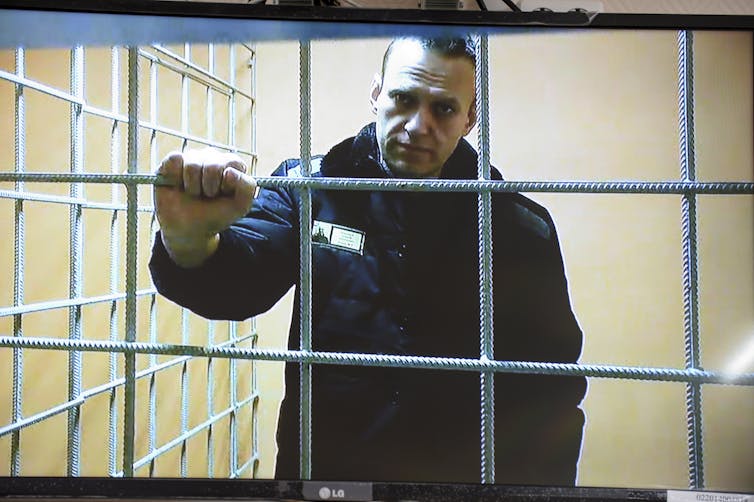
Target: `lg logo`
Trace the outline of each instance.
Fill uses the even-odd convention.
[[[345,498],[345,493],[343,489],[335,489],[331,490],[330,488],[326,487],[322,487],[318,492],[320,499],[327,500],[331,498]]]

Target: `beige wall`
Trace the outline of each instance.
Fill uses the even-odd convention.
[[[507,179],[665,180],[679,178],[675,34],[667,32],[620,33],[597,31],[582,34],[518,35],[495,38],[491,44],[491,119],[492,159]],[[550,209],[558,227],[570,283],[571,299],[585,335],[583,363],[684,367],[680,203],[680,196],[531,194]],[[588,419],[578,483],[589,486],[686,487],[687,483],[684,390],[681,384],[591,379],[585,407]],[[754,334],[753,236],[754,202],[750,196],[699,196],[700,312],[704,368],[720,369]],[[698,175],[703,180],[752,180],[752,40],[750,34],[702,33],[697,34],[696,114]],[[377,69],[386,40],[313,42],[312,150],[320,154],[371,119],[367,98],[370,80]],[[267,174],[283,159],[298,156],[298,51],[296,43],[257,44],[257,173]],[[704,386],[706,477],[709,488],[753,490],[754,457],[747,445],[754,443],[754,390],[749,388]],[[66,296],[67,244],[67,208],[29,203],[27,220],[30,261],[27,302]],[[29,148],[29,165],[62,170],[67,169],[68,107],[41,98],[33,131],[39,131]],[[65,358],[62,353],[27,351],[28,413],[65,400]],[[26,474],[63,474],[65,418],[23,433]],[[259,410],[261,449],[260,477],[273,474],[273,434],[282,385],[281,364],[258,363],[262,397]],[[287,296],[279,308],[258,320],[259,346],[284,347],[292,295]],[[29,316],[24,325],[27,336],[66,336],[66,313]],[[166,392],[162,440],[175,428],[177,370],[164,377]],[[87,277],[97,276],[102,236],[110,235],[106,216],[86,232],[92,240]],[[12,165],[12,122],[9,114],[1,114],[2,165]],[[100,404],[91,403],[90,444],[97,444],[106,423]],[[39,63],[66,88],[67,63],[54,55]],[[205,413],[202,361],[196,361],[196,421]],[[203,437],[192,448],[191,475],[201,475],[206,462]],[[170,336],[176,336],[177,315],[166,303],[158,309]],[[99,327],[84,330],[93,338],[106,338],[107,308],[97,312]],[[12,110],[12,86],[0,81],[0,109]],[[1,269],[12,271],[12,243],[0,243]],[[0,274],[1,305],[11,304],[11,276]],[[86,355],[91,361],[92,383],[101,381],[104,356]],[[12,229],[12,203],[0,198],[3,227]],[[176,450],[160,463],[163,475],[176,475]],[[206,341],[206,328],[197,319],[193,344]],[[1,402],[9,402],[10,382],[0,381]],[[145,285],[146,246],[141,252],[140,287]],[[191,127],[204,127],[200,106],[192,116]],[[0,367],[10,369],[10,351],[2,348]],[[12,59],[4,52],[0,57],[1,68],[12,70]],[[9,410],[0,406],[0,423],[9,422]],[[8,455],[0,454],[0,471],[7,472]],[[0,451],[9,452],[8,437],[0,439]],[[10,333],[9,319],[1,319],[0,330]],[[59,126],[45,128],[53,112]],[[50,228],[56,228],[55,247],[49,243]],[[62,187],[40,186],[39,190],[66,190]],[[165,114],[160,120],[174,124],[175,118]],[[175,102],[175,94],[162,97],[165,103]],[[238,127],[249,128],[244,114]],[[161,149],[175,148],[165,139]],[[103,466],[90,461],[94,473]],[[50,382],[40,394],[40,382]],[[54,161],[45,160],[55,150]]]

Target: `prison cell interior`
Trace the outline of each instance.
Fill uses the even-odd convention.
[[[259,400],[251,364],[152,354],[135,357],[129,370],[123,357],[70,352],[66,379],[54,356],[14,349],[7,380],[13,382],[11,407],[14,419],[1,432],[10,439],[9,475],[21,475],[46,464],[45,455],[62,455],[42,469],[66,475],[196,475],[249,476],[258,465],[254,408]],[[253,166],[251,127],[253,49],[249,46],[186,46],[177,47],[107,48],[96,47],[31,51],[20,48],[12,53],[15,69],[2,75],[15,89],[15,133],[7,138],[15,155],[16,172],[24,172],[27,165],[50,171],[68,168],[75,173],[147,173],[167,150],[206,145],[238,151]],[[137,250],[143,257],[155,228],[148,192],[133,186],[25,184],[20,182],[2,194],[13,203],[14,248],[13,301],[2,311],[16,337],[32,331],[64,336],[76,340],[144,341],[217,346],[254,346],[256,335],[252,321],[238,324],[205,322],[158,299],[143,270],[137,278],[134,260]],[[62,296],[46,278],[68,268],[69,293]],[[41,441],[50,433],[70,438],[62,453]],[[71,254],[54,244],[57,254],[47,254],[42,244],[67,235]],[[141,146],[137,151],[128,125],[137,121],[140,125]],[[138,411],[121,408],[125,393],[128,400],[145,405]],[[141,110],[132,107],[136,85],[142,85]],[[141,70],[140,82],[128,81],[134,62]],[[207,114],[189,114],[189,100],[206,110]],[[56,429],[67,415],[66,431]],[[174,456],[174,462],[161,464],[161,458]],[[47,291],[40,290],[40,281],[51,285]],[[130,467],[121,461],[124,455],[131,457]],[[51,148],[55,156],[44,157]]]
[[[750,387],[700,384],[729,382],[719,370],[752,331],[751,239],[752,204],[751,195],[751,33],[568,33],[490,38],[489,49],[494,65],[479,64],[478,84],[482,117],[479,137],[480,179],[484,179],[490,159],[511,180],[537,179],[533,183],[376,183],[372,187],[353,180],[338,182],[260,178],[260,185],[290,184],[299,188],[352,188],[480,191],[481,233],[483,237],[490,189],[526,191],[550,208],[558,224],[575,310],[586,336],[582,365],[551,365],[516,362],[311,353],[307,315],[302,315],[302,353],[287,353],[260,321],[228,330],[228,337],[156,297],[146,277],[129,291],[118,265],[105,306],[116,305],[115,341],[123,341],[123,297],[136,297],[142,310],[130,310],[137,343],[104,343],[104,336],[73,326],[57,340],[37,341],[54,330],[34,328],[34,297],[8,299],[3,321],[20,323],[13,338],[3,336],[3,353],[15,375],[16,396],[31,394],[22,361],[37,354],[47,367],[53,353],[63,360],[74,347],[86,358],[109,352],[117,368],[108,374],[116,427],[123,428],[120,403],[129,399],[120,389],[120,353],[134,354],[145,370],[168,359],[169,343],[181,343],[175,379],[187,390],[192,367],[217,379],[219,364],[236,364],[249,372],[246,399],[274,415],[275,403],[261,387],[275,380],[272,372],[254,380],[251,359],[351,363],[464,368],[480,372],[480,393],[485,412],[480,418],[480,481],[492,482],[490,426],[494,411],[486,375],[495,370],[582,374],[593,377],[585,405],[588,419],[578,483],[590,485],[683,486],[751,489],[752,455],[741,448],[752,434],[748,411],[754,406]],[[369,121],[365,98],[368,81],[327,71],[336,61],[371,59],[363,74],[372,76],[386,41],[256,44],[253,55],[259,71],[249,97],[259,127],[235,138],[251,138],[245,153],[260,175],[291,154],[291,146],[300,143],[302,157],[325,150]],[[52,195],[71,208],[71,229],[79,221],[76,212],[113,202],[81,201],[83,189],[89,199],[114,189],[120,213],[126,208],[118,184],[139,185],[139,204],[148,205],[149,168],[171,147],[202,143],[201,137],[218,138],[206,120],[219,114],[216,100],[196,103],[182,76],[153,90],[151,54],[173,61],[168,71],[187,68],[216,83],[212,76],[186,63],[201,49],[143,48],[140,52],[140,152],[156,137],[162,141],[135,163],[137,177],[91,177],[87,181],[113,181],[112,185],[70,183],[72,193],[58,193],[69,184],[38,183],[26,175],[5,176],[17,185],[3,192],[16,233],[32,232],[30,209]],[[254,475],[251,469],[223,471],[183,453],[193,446],[203,455],[218,438],[218,428],[197,430],[199,418],[146,416],[165,395],[159,388],[136,383],[134,475]],[[36,474],[34,427],[23,427],[31,414],[15,402],[1,440],[8,444],[10,474]],[[15,68],[3,68],[4,91],[24,90],[8,108],[23,122],[24,99],[47,90]],[[64,446],[75,444],[77,414],[97,399],[75,385],[57,402],[44,395],[42,408],[75,399]],[[248,461],[256,461],[254,441],[265,441],[269,450],[274,423],[264,431],[226,432],[240,440],[232,449],[252,452]],[[302,478],[311,467],[308,398],[302,393]],[[118,433],[111,450],[108,475],[125,474],[129,459]],[[154,226],[144,206],[138,231],[140,275]],[[200,441],[157,437],[148,424],[175,423],[177,431],[205,434]],[[41,149],[25,146],[12,163],[29,171],[50,171],[28,157]],[[114,135],[124,144],[126,104],[120,104],[120,121],[106,116],[102,136],[117,121]],[[491,325],[483,315],[480,328],[481,353],[492,353]],[[89,308],[60,302],[57,325]],[[302,306],[310,305],[306,253],[302,253]],[[363,113],[329,120],[326,111],[351,106]],[[177,325],[205,328],[206,338],[178,334]],[[242,349],[231,349],[232,329],[249,337]],[[66,172],[81,156],[64,152],[60,170]],[[87,114],[84,147],[98,134]],[[255,419],[239,410],[234,427],[246,427]],[[72,83],[53,100],[76,101]],[[74,145],[80,122],[74,120],[64,131]],[[200,404],[201,412],[220,399],[210,391]],[[196,393],[184,391],[180,400],[193,410]],[[118,216],[119,233],[114,249],[123,248],[123,216]],[[489,255],[481,248],[480,273],[489,271]],[[309,226],[302,225],[301,250],[308,250]],[[173,312],[171,320],[154,323],[154,312]],[[271,476],[271,461],[261,463],[257,475]],[[286,108],[277,95],[302,96]],[[236,125],[245,118],[228,112],[226,123]],[[479,293],[483,303],[494,285],[487,283]],[[265,349],[252,348],[258,330]],[[228,132],[228,149],[242,150]],[[212,339],[230,341],[224,347],[211,348]],[[637,179],[651,183],[616,183],[614,179]],[[664,452],[651,462],[645,460],[651,450]],[[43,344],[56,352],[27,350]],[[5,270],[23,270],[12,259]],[[227,389],[232,394],[233,379],[228,368]],[[331,93],[335,85],[354,94]],[[623,472],[610,471],[616,457]],[[290,127],[291,118],[302,125],[300,132]],[[33,140],[34,134],[3,135]],[[96,168],[88,153],[83,166]],[[81,295],[77,290],[50,298]],[[115,159],[127,148],[113,147]],[[725,413],[734,403],[740,414]],[[750,375],[734,383],[751,384]],[[486,104],[484,89],[494,90]],[[75,447],[67,462],[75,464]]]

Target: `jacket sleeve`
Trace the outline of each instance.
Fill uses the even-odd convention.
[[[171,260],[158,233],[155,239],[149,266],[154,283],[160,294],[204,317],[211,319],[242,320],[266,311],[298,280],[298,202],[290,191],[261,189],[255,200],[249,213],[220,234],[219,248],[201,267],[188,269],[180,267]],[[284,175],[290,162],[285,162],[273,175]]]

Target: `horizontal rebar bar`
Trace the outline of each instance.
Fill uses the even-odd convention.
[[[198,65],[176,54],[160,45],[154,45],[149,48],[169,57],[206,78],[215,82],[202,81],[195,76],[170,64],[170,67],[175,73],[184,74],[190,78],[200,82],[218,91],[227,96],[233,93],[254,102],[254,98],[247,92],[228,82]],[[166,61],[146,51],[141,51],[141,55],[160,64],[169,65]]]
[[[721,372],[691,369],[658,368],[564,363],[470,359],[462,358],[346,353],[313,351],[309,352],[293,350],[247,349],[232,347],[205,347],[189,345],[157,344],[138,342],[114,342],[102,340],[68,340],[62,339],[0,336],[0,347],[17,347],[50,350],[79,350],[84,351],[171,355],[269,361],[302,362],[322,364],[434,369],[463,371],[538,374],[566,376],[580,376],[655,381],[754,386],[754,373],[731,375]]]
[[[228,89],[218,85],[192,72],[185,68],[165,60],[157,55],[150,53],[143,49],[139,49],[139,55],[142,57],[176,74],[183,76],[200,85],[228,97],[232,93]]]
[[[0,437],[29,426],[83,404],[87,400],[99,394],[109,391],[125,384],[125,378],[121,377],[104,384],[92,388],[82,392],[77,399],[65,402],[34,415],[12,423],[0,428]],[[181,356],[136,372],[135,379],[140,379],[159,372],[181,363],[189,359],[194,356]],[[251,333],[234,340],[228,340],[216,345],[219,347],[225,347],[234,343],[238,343],[257,336]]]
[[[85,199],[31,192],[8,190],[0,190],[0,198],[39,202],[65,204],[75,204],[80,206],[85,209],[93,209],[113,211],[126,211],[126,204],[119,204],[95,202]],[[138,206],[137,212],[151,212],[154,210],[153,206]]]
[[[128,123],[127,115],[114,113],[110,110],[106,110],[86,104],[83,100],[69,93],[14,74],[0,70],[0,80],[6,80],[22,86],[51,96],[67,102],[80,105],[84,113],[119,122]],[[171,136],[185,139],[192,142],[224,150],[234,151],[248,156],[255,157],[255,153],[248,150],[240,149],[236,146],[206,139],[200,136],[183,134],[179,131],[147,121],[139,120],[139,127],[156,131]]]
[[[263,188],[304,188],[338,190],[416,191],[451,192],[541,192],[566,193],[658,194],[684,194],[688,193],[705,194],[754,195],[754,182],[694,182],[672,181],[653,182],[631,181],[565,181],[491,181],[469,180],[422,180],[365,178],[361,179],[328,177],[306,178],[273,177],[255,177],[256,184]],[[53,182],[115,183],[130,184],[150,184],[172,186],[171,182],[162,176],[153,174],[124,174],[120,175],[87,173],[80,174],[62,173],[26,173],[0,172],[0,181]]]
[[[254,463],[259,461],[259,457],[257,454],[253,454],[247,462],[246,462],[232,473],[231,472],[230,479],[239,478],[243,472],[247,470],[252,467],[253,467]]]
[[[85,106],[84,100],[74,96],[69,92],[58,89],[24,77],[21,77],[15,74],[0,70],[0,80],[6,80],[22,86],[25,88],[32,89],[68,102]]]
[[[0,317],[2,317],[19,314],[24,314],[70,307],[122,300],[126,298],[126,293],[118,293],[92,297],[84,297],[71,299],[59,300],[14,306],[12,307],[0,308]],[[135,293],[137,297],[142,296],[153,295],[157,293],[156,289],[150,287],[149,289],[139,290]]]

